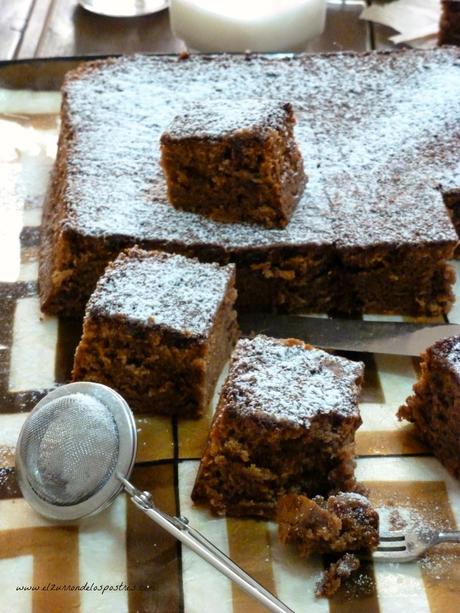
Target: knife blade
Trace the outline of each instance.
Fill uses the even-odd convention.
[[[360,352],[379,353],[412,356],[417,356],[436,341],[449,336],[460,335],[460,324],[427,324],[396,322],[384,322],[322,318],[298,315],[276,315],[264,313],[239,314],[239,322],[243,335],[264,334],[278,338],[296,338],[322,348]]]

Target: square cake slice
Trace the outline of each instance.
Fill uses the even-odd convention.
[[[460,336],[455,336],[438,341],[424,352],[421,357],[421,376],[413,388],[414,393],[398,411],[398,417],[414,423],[418,434],[422,441],[426,444],[453,475],[460,479]]]
[[[177,208],[202,214],[219,221],[230,222],[253,222],[269,227],[285,227],[302,193],[305,181],[301,153],[295,142],[293,129],[295,120],[291,104],[278,101],[254,98],[238,100],[215,100],[189,104],[183,112],[175,117],[161,137],[162,164],[166,174],[169,200]]]
[[[127,401],[135,412],[198,417],[206,410],[211,399],[217,378],[237,339],[234,279],[234,265],[220,266],[214,263],[206,264],[182,256],[133,248],[121,254],[107,267],[88,303],[83,326],[83,335],[75,355],[73,377],[74,381],[87,380],[105,384],[117,390]]]
[[[325,494],[331,491],[354,489],[354,448],[355,432],[362,422],[357,403],[363,376],[363,364],[329,354],[294,339],[279,340],[260,335],[252,339],[240,340],[233,354],[228,376],[224,384],[204,455],[201,462],[192,495],[193,500],[206,504],[215,513],[220,515],[274,517],[278,498],[293,491],[307,495]]]

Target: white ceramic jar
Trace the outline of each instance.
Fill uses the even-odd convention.
[[[296,51],[304,47],[307,41],[319,35],[324,30],[326,10],[326,0],[170,0],[170,8],[171,26],[175,35],[184,40],[189,49],[207,52],[243,52],[248,50],[258,52]]]

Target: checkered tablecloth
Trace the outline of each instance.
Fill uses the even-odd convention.
[[[100,611],[120,612],[254,613],[264,610],[189,550],[183,549],[130,503],[124,494],[102,515],[71,525],[55,525],[37,516],[21,497],[14,477],[14,448],[18,432],[29,410],[50,388],[68,381],[74,350],[80,334],[80,323],[43,316],[37,296],[37,256],[42,203],[57,144],[59,97],[57,93],[0,91],[0,612]],[[356,581],[340,591],[332,601],[315,599],[312,590],[325,561],[318,557],[306,561],[278,543],[275,524],[252,520],[215,518],[191,504],[190,493],[210,422],[210,414],[198,422],[146,416],[137,420],[139,439],[138,463],[131,478],[135,485],[151,491],[158,506],[169,513],[186,515],[190,522],[268,588],[279,595],[296,613],[328,611],[380,613],[405,611],[446,613],[460,611],[460,549],[454,547],[432,555],[428,561],[406,565],[364,565]],[[410,523],[428,523],[453,528],[460,523],[460,486],[414,437],[412,425],[398,423],[394,413],[410,392],[418,371],[418,359],[378,354],[353,354],[347,356],[366,362],[366,378],[360,407],[364,423],[357,435],[357,477],[370,488],[371,498],[381,511],[383,524],[395,513]],[[460,308],[455,306],[448,319],[460,323]]]

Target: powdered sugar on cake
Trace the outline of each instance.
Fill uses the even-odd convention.
[[[319,349],[307,349],[301,344],[292,345],[260,335],[251,340],[243,339],[238,344],[233,355],[229,378],[231,384],[227,388],[229,394],[227,399],[234,404],[241,415],[265,415],[274,421],[288,421],[295,425],[307,426],[317,415],[335,413],[345,418],[360,415],[357,407],[358,383],[362,376],[364,369],[363,364],[329,354]]]
[[[348,500],[354,500],[358,501],[363,504],[368,505],[372,504],[370,503],[369,499],[365,496],[356,492],[339,492],[338,495],[340,498]]]
[[[187,104],[181,113],[175,117],[167,129],[166,134],[169,139],[195,138],[220,139],[243,132],[247,130],[252,130],[256,127],[260,136],[263,136],[266,129],[274,129],[279,130],[283,129],[290,107],[276,100],[266,100],[262,98],[243,98],[238,100],[214,99],[210,102],[197,102]]]
[[[133,322],[148,326],[162,326],[189,336],[198,337],[206,335],[211,327],[218,309],[224,298],[228,285],[232,279],[234,266],[230,265],[224,267],[216,264],[205,264],[182,256],[156,252],[149,252],[133,249],[119,257],[105,272],[88,304],[88,312],[90,316],[124,317]]]
[[[460,379],[460,337],[458,336],[443,339],[434,344],[432,348],[428,350],[439,359],[440,358],[444,359],[450,368],[455,374],[458,379]]]
[[[67,83],[66,88],[74,137],[69,158],[66,196],[69,204],[69,223],[86,236],[108,234],[165,244],[194,245],[198,243],[227,248],[257,248],[262,245],[331,244],[357,246],[454,240],[456,236],[439,193],[460,186],[456,128],[460,114],[460,64],[458,52],[446,48],[435,51],[364,55],[306,56],[279,61],[260,58],[191,58],[185,61],[140,57],[118,59],[97,69],[84,71]],[[187,102],[217,99],[239,100],[242,96],[293,101],[297,120],[296,136],[304,159],[306,173],[311,179],[289,225],[284,230],[270,230],[247,224],[221,224],[198,215],[175,210],[167,204],[165,186],[159,163],[159,138],[164,129]]]

